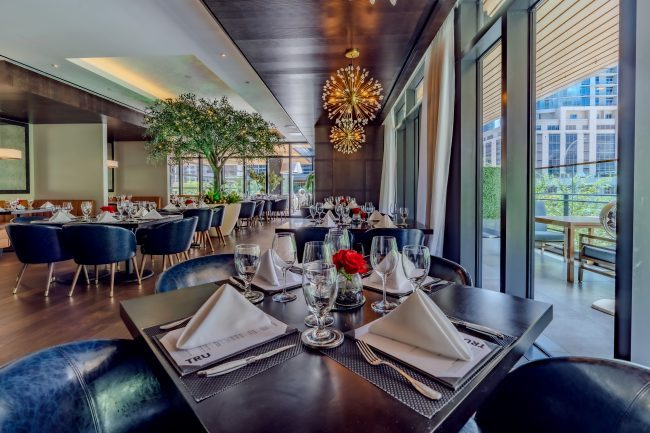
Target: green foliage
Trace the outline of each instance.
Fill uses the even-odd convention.
[[[269,182],[269,192],[272,192],[276,190],[276,188],[280,186],[282,182],[282,176],[279,174],[272,172],[268,174]]]
[[[145,115],[146,135],[150,140],[146,146],[149,162],[169,161],[176,164],[184,157],[201,155],[208,161],[215,174],[213,189],[217,191],[221,190],[221,168],[229,158],[251,158],[264,157],[274,154],[276,145],[281,141],[279,134],[271,123],[264,120],[259,113],[249,113],[243,110],[236,110],[225,96],[219,100],[209,100],[197,97],[193,94],[183,94],[175,99],[158,100],[147,108]]]
[[[589,176],[576,175],[566,178],[545,174],[541,175],[537,175],[535,181],[535,187],[536,199],[545,200],[547,215],[556,216],[564,215],[564,194],[568,194],[569,215],[580,216],[597,216],[604,205],[611,200],[611,198],[594,196],[603,192],[604,187],[612,185],[612,178],[604,178]]]
[[[223,195],[219,203],[226,204],[239,203],[242,199],[242,197],[235,191],[230,191],[232,192]]]
[[[208,204],[215,204],[220,202],[221,198],[221,194],[219,191],[211,190],[213,189],[208,189],[208,190],[204,192],[204,201]]]
[[[227,193],[222,193],[218,191],[211,190],[207,190],[204,194],[204,201],[208,204],[228,204],[237,203],[242,200],[241,196],[235,191]]]
[[[312,173],[309,173],[305,181],[305,185],[304,186],[307,191],[313,194],[313,190],[315,181],[315,172],[310,172]]]
[[[249,170],[248,175],[249,173],[249,178],[251,181],[256,183],[258,187],[256,191],[254,192],[260,191],[264,192],[266,189],[266,177],[265,173],[259,173],[254,170]],[[253,188],[249,185],[249,189],[253,194]]]
[[[501,182],[500,176],[501,174],[501,167],[495,167],[487,166],[483,167],[482,180],[483,178],[482,188],[482,217],[485,219],[498,219],[500,216]]]

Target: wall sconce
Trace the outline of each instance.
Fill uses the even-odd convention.
[[[18,160],[22,159],[22,153],[20,150],[8,148],[0,148],[0,160]]]

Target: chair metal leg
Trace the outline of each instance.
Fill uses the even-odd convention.
[[[82,265],[83,270],[85,278],[85,280],[87,285],[90,285],[90,281],[89,276],[87,269],[88,268],[84,265]]]
[[[142,271],[138,268],[137,260],[135,256],[133,258],[132,256],[132,261],[136,275],[137,275],[138,283],[138,285],[142,285],[141,284]]]
[[[146,254],[143,254],[142,257],[141,261],[140,266],[141,273],[144,271],[146,262]],[[142,274],[140,274],[140,278],[142,275]]]
[[[98,275],[99,277],[98,269],[98,265],[96,265],[94,266],[95,278],[95,285],[98,286],[99,284],[99,280]]]
[[[76,270],[75,273],[70,291],[69,292],[68,296],[71,297],[75,288],[77,281],[81,271],[84,266],[82,265],[78,265]]]
[[[209,244],[211,251],[212,252],[214,253],[215,252],[214,247],[212,243],[211,238],[208,231],[207,230],[204,234],[205,238]],[[207,246],[206,247],[207,249]]]
[[[113,298],[114,286],[114,280],[116,267],[116,263],[112,263],[110,266],[110,292],[109,297]]]
[[[186,251],[182,254],[184,254],[185,260],[189,260],[190,259],[189,255],[187,251]]]
[[[163,257],[163,271],[166,271],[167,267],[167,257],[165,254]]]
[[[12,293],[15,294],[16,294],[21,281],[26,269],[27,269],[28,264],[23,264],[23,266],[21,270],[19,272],[18,277],[17,275],[16,285]]]
[[[45,292],[44,296],[47,297],[49,296],[49,291],[52,281],[55,263],[50,263],[48,266],[48,278]]]

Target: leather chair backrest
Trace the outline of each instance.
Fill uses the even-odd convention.
[[[161,384],[148,366],[138,344],[131,340],[90,340],[70,343],[49,348],[32,354],[0,368],[0,430],[4,433],[33,432],[62,433],[123,433],[141,431],[162,433],[180,431],[198,431],[184,424],[196,424],[183,407],[177,392]]]
[[[32,221],[43,221],[49,219],[49,217],[40,215],[36,215],[38,216],[28,216],[16,217],[11,220],[11,223],[29,223]]]
[[[198,217],[198,220],[196,228],[196,232],[203,232],[208,230],[211,226],[213,212],[212,209],[206,208],[202,208],[200,209],[188,209],[183,212],[183,218],[187,218]]]
[[[269,212],[273,209],[272,208],[273,201],[269,199],[265,199],[264,202],[264,211]]]
[[[166,292],[227,279],[231,276],[236,274],[233,254],[222,254],[218,255],[210,255],[192,259],[182,262],[171,267],[161,274],[156,282],[155,289],[156,293]]]
[[[260,201],[256,201],[255,209],[254,212],[254,216],[258,217],[261,216],[264,209],[264,204],[266,203],[262,200],[258,200]]]
[[[392,236],[396,238],[397,247],[401,251],[404,245],[424,245],[424,234],[421,230],[417,229],[391,228],[374,228],[366,231],[366,232],[359,236],[359,241],[363,247],[363,254],[367,255],[370,254],[372,242],[372,238],[376,236]]]
[[[66,249],[71,252],[76,263],[85,265],[108,264],[128,260],[136,255],[136,241],[134,233],[127,229],[122,227],[96,224],[71,224],[63,227],[63,232]]]
[[[61,227],[46,225],[39,225],[27,223],[12,223],[5,226],[8,235],[10,239],[16,255],[20,262],[27,264],[40,264],[57,262],[72,259],[72,255],[63,242],[63,232]]]
[[[164,255],[180,253],[186,251],[190,248],[198,220],[198,217],[191,217],[154,226],[148,228],[147,233],[141,248],[142,254]]]
[[[574,432],[605,433],[650,433],[650,369],[622,361],[576,357],[572,358],[550,358],[525,364],[508,374],[477,412],[476,421],[482,433],[551,433]]]
[[[535,216],[546,216],[547,214],[545,201],[541,200],[536,200],[535,205]],[[535,230],[538,231],[545,231],[548,229],[547,225],[543,223],[535,222]]]
[[[288,199],[284,198],[276,200],[272,202],[271,209],[273,212],[286,211],[288,206]]]
[[[211,224],[212,227],[220,227],[223,223],[225,208],[224,206],[218,206],[214,208],[213,209],[213,214]]]
[[[441,257],[431,256],[429,275],[438,278],[467,286],[473,286],[473,281],[471,276],[467,270],[459,264],[453,261]]]
[[[250,201],[243,201],[245,202],[241,202],[240,212],[239,213],[239,218],[252,218],[254,215],[255,210],[256,202]]]

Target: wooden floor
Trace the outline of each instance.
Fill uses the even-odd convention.
[[[21,267],[14,253],[3,253],[0,257],[0,365],[40,349],[63,343],[77,340],[111,338],[131,338],[119,315],[119,305],[120,301],[153,293],[155,281],[161,270],[162,260],[156,260],[154,277],[143,281],[142,287],[135,284],[116,285],[114,298],[110,298],[108,284],[100,282],[99,286],[82,284],[77,286],[73,297],[68,297],[69,285],[56,284],[51,287],[49,297],[43,297],[47,273],[46,265],[33,265],[28,268],[17,294],[12,294],[17,274]],[[219,246],[217,240],[212,239],[217,253],[233,252],[237,243],[258,243],[263,249],[270,248],[275,226],[282,222],[264,224],[261,228],[247,229],[227,237],[227,246]],[[55,274],[74,271],[75,264],[71,261],[57,265]],[[191,256],[210,254],[209,250],[192,249]]]

